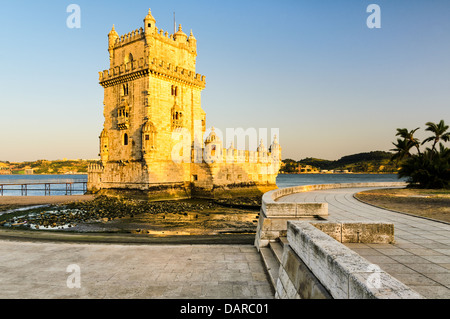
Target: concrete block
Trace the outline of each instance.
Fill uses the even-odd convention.
[[[280,232],[278,231],[267,231],[261,230],[260,234],[261,239],[275,240],[276,239],[280,237]]]
[[[266,203],[264,212],[267,217],[296,217],[297,210],[296,205],[296,203]]]
[[[342,224],[340,223],[323,222],[320,222],[316,223],[310,223],[314,226],[334,239],[340,242],[341,242],[342,228]]]
[[[296,214],[297,217],[324,216],[328,216],[328,203],[297,203],[296,206],[297,211]]]
[[[260,229],[264,231],[268,231],[272,230],[272,219],[267,218],[263,218],[262,220],[261,218],[261,225]]]
[[[274,218],[270,220],[270,230],[277,231],[282,231],[280,230],[286,231],[287,229],[287,223],[288,219],[284,218],[280,219],[276,219]]]
[[[380,222],[362,222],[356,223],[352,222],[348,223],[343,221],[342,226],[342,243],[394,243],[394,225],[392,224]]]

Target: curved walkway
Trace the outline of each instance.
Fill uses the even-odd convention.
[[[329,221],[382,221],[394,223],[395,238],[396,244],[345,244],[350,248],[357,252],[365,258],[427,298],[438,299],[436,298],[450,299],[450,225],[443,223],[383,209],[365,204],[355,199],[353,195],[358,192],[377,188],[371,187],[365,188],[349,188],[333,189],[304,192],[288,195],[277,199],[278,202],[328,202]]]

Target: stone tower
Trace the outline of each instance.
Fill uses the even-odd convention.
[[[273,185],[278,171],[277,167],[272,167],[269,175],[267,169],[262,172],[256,163],[250,163],[247,151],[247,162],[238,167],[236,163],[230,166],[226,163],[207,163],[201,158],[204,152],[203,135],[205,131],[205,113],[201,106],[201,93],[205,86],[205,76],[196,73],[197,42],[191,30],[189,36],[184,33],[180,24],[176,33],[171,34],[157,27],[155,19],[150,10],[144,20],[144,27],[119,37],[114,26],[108,35],[109,69],[99,73],[99,82],[104,89],[103,112],[105,120],[100,137],[100,163],[90,167],[88,177],[88,187],[89,191],[110,190],[133,190],[150,191],[154,198],[190,197],[193,188],[207,193],[219,185],[240,184],[247,185],[264,184]],[[184,147],[178,149],[179,142],[175,133],[179,133],[184,142]],[[174,154],[184,159],[182,162],[174,160]],[[259,177],[257,184],[253,180],[253,174]],[[227,179],[223,180],[222,170],[225,170]],[[264,156],[270,156],[265,149]],[[234,176],[233,171],[241,171]],[[270,165],[265,161],[266,168]],[[201,146],[194,149],[194,145]]]

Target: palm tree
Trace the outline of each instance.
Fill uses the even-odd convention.
[[[412,142],[406,139],[397,139],[397,143],[392,143],[396,148],[389,150],[395,152],[391,159],[392,160],[400,161],[406,157],[410,157],[413,155],[409,152],[414,145]]]
[[[419,145],[420,147],[420,142],[416,137],[415,139],[414,134],[419,128],[413,129],[415,130],[408,131],[408,129],[404,128],[399,129],[398,127],[396,136],[399,136],[408,141],[411,145],[411,147],[416,147],[418,154],[422,153],[420,151]]]
[[[427,128],[424,130],[432,132],[435,135],[429,137],[425,139],[422,143],[423,144],[427,142],[433,141],[432,149],[430,150],[435,151],[436,144],[440,141],[448,142],[450,139],[450,132],[446,132],[449,128],[449,126],[444,124],[444,120],[442,120],[437,124],[436,124],[432,122],[426,122]]]

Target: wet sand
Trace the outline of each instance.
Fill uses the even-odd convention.
[[[213,204],[209,202],[201,203],[185,201],[177,201],[164,204],[148,212],[144,211],[130,216],[126,215],[119,218],[115,216],[108,218],[99,218],[71,223],[69,228],[54,229],[49,232],[46,228],[39,226],[43,231],[11,229],[0,227],[0,238],[35,240],[46,240],[86,242],[101,242],[168,243],[178,242],[199,243],[253,243],[259,211],[254,209],[245,209]],[[95,199],[94,195],[72,196],[10,197],[0,197],[0,212],[23,207],[32,207],[42,205],[53,205],[77,202],[88,202]]]

